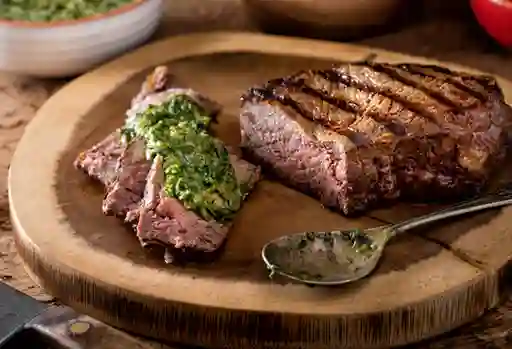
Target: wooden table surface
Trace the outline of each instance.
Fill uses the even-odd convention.
[[[44,302],[55,301],[29,279],[14,248],[7,198],[6,177],[11,156],[22,134],[25,127],[48,97],[68,81],[62,80],[49,80],[27,78],[0,73],[0,278],[14,287]],[[412,25],[397,32],[363,40],[362,44],[459,63],[497,74],[512,80],[512,53],[501,51],[487,41],[468,19],[464,20],[455,16],[445,16],[445,18],[437,17]],[[244,13],[238,0],[166,0],[167,8],[163,23],[153,40],[160,38],[185,32],[221,29],[254,30],[253,26]],[[480,320],[454,333],[448,334],[441,339],[420,345],[421,348],[512,348],[512,299],[504,301],[501,307],[490,312]],[[163,345],[141,341],[150,348],[170,348]]]

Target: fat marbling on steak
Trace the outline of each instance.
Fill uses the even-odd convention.
[[[165,248],[165,258],[167,262],[199,260],[209,259],[222,245],[228,234],[229,224],[221,224],[214,221],[206,221],[193,212],[187,210],[179,200],[166,195],[163,186],[164,175],[159,155],[153,161],[146,158],[145,141],[136,138],[128,143],[124,142],[120,130],[116,130],[102,141],[79,155],[75,162],[75,166],[104,185],[107,190],[103,202],[103,212],[108,215],[115,215],[131,225],[143,246],[160,245]],[[151,105],[163,103],[174,95],[185,95],[203,107],[210,115],[215,116],[220,110],[219,105],[190,89],[168,88],[168,70],[164,67],[157,67],[144,83],[139,94],[132,100],[132,106],[127,113],[128,118],[135,115]],[[260,178],[260,168],[242,160],[234,149],[226,147],[236,180],[246,188],[248,194]]]
[[[242,110],[240,116],[242,146],[252,157],[291,185],[318,198],[323,204],[349,215],[361,212],[384,201],[400,198],[412,200],[453,199],[478,193],[485,185],[496,166],[505,156],[512,118],[511,108],[506,104],[501,90],[492,77],[455,72],[442,67],[413,64],[388,64],[365,61],[343,64],[330,69],[299,72],[290,76],[269,81],[264,85],[251,88],[242,98]]]

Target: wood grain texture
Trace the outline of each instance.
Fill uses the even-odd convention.
[[[359,59],[374,51],[382,61],[437,62],[430,60],[356,46],[251,34],[217,33],[177,37],[150,45],[79,78],[50,98],[27,129],[12,161],[9,181],[13,223],[17,231],[18,249],[28,268],[42,285],[62,301],[86,313],[133,332],[164,340],[197,345],[237,348],[247,347],[292,348],[375,348],[412,342],[448,331],[481,315],[485,310],[498,304],[502,272],[512,254],[510,208],[488,219],[476,217],[453,225],[452,243],[457,249],[421,234],[403,236],[390,245],[382,264],[371,278],[345,288],[309,288],[304,285],[269,283],[259,257],[259,249],[269,239],[291,231],[349,226],[370,227],[381,223],[375,219],[392,221],[394,217],[378,212],[358,220],[349,220],[321,208],[315,200],[271,181],[262,182],[238,216],[224,254],[220,260],[208,266],[180,268],[165,266],[157,259],[142,252],[135,238],[114,219],[102,216],[100,208],[102,191],[72,167],[71,162],[80,150],[93,144],[122,123],[124,112],[144,73],[157,64],[167,63],[180,83],[196,89],[221,102],[225,107],[217,132],[227,143],[237,143],[239,133],[236,118],[239,94],[251,84],[303,68],[328,66],[334,61]],[[499,79],[510,101],[512,97],[512,83]],[[400,210],[406,217],[416,213],[403,205]],[[482,234],[486,234],[488,243],[482,245]],[[458,251],[462,251],[473,259],[465,259]]]

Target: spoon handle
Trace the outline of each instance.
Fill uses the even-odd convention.
[[[493,193],[480,197],[468,200],[428,214],[410,219],[396,224],[391,227],[395,235],[399,233],[407,231],[414,228],[448,218],[492,208],[495,208],[512,204],[512,187],[507,187]]]

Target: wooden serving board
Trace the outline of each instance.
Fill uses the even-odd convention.
[[[366,217],[350,220],[323,208],[316,200],[270,180],[262,181],[239,213],[222,257],[212,264],[181,267],[166,265],[160,259],[143,251],[134,235],[117,220],[101,213],[102,189],[72,167],[72,162],[80,151],[89,147],[122,124],[125,110],[144,77],[155,65],[168,64],[180,83],[196,89],[224,104],[218,133],[227,143],[236,144],[239,138],[237,115],[240,94],[251,85],[304,68],[327,67],[337,61],[362,59],[373,52],[379,61],[439,63],[427,59],[358,46],[256,34],[236,33],[212,33],[174,37],[142,48],[77,79],[54,95],[43,107],[27,129],[12,161],[9,180],[11,212],[17,233],[18,249],[33,277],[59,299],[81,311],[129,331],[163,340],[207,347],[246,348],[378,348],[409,343],[445,332],[476,318],[499,302],[503,272],[512,254],[512,208],[488,212],[396,238],[385,252],[383,262],[372,276],[358,283],[342,287],[320,288],[269,280],[260,256],[260,248],[268,240],[290,232],[376,226],[424,213],[435,208],[401,204],[391,208],[370,212]],[[499,79],[510,102],[512,98],[512,83]]]

